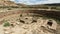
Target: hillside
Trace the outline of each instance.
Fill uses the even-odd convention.
[[[9,0],[0,0],[0,6],[17,6],[17,4],[13,2],[12,2]]]
[[[5,7],[3,8],[8,7],[25,7],[27,5],[23,4],[18,4],[12,1],[8,0],[0,0],[0,7]]]
[[[60,3],[55,3],[51,4],[46,4],[44,5],[53,6],[60,6]]]

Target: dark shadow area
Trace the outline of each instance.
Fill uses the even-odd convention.
[[[60,11],[52,11],[40,10],[29,10],[30,13],[33,13],[42,15],[48,18],[52,18],[58,21],[60,21]]]
[[[40,10],[31,10],[28,12],[32,13],[41,14],[41,15],[53,18],[60,19],[60,11],[52,11]]]
[[[47,25],[52,26],[53,23],[50,19],[47,23]]]

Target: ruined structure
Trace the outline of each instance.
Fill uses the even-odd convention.
[[[2,9],[1,9],[2,11],[0,11],[0,34],[56,34],[56,31],[57,31],[57,26],[58,24],[57,24],[57,21],[51,18],[50,19],[43,17],[47,15],[50,15],[51,17],[56,17],[59,18],[60,15],[59,15],[60,13],[59,13],[59,10],[56,10],[56,9],[51,9],[52,7],[50,7],[48,6],[48,7],[47,6],[45,7],[45,6],[44,7],[43,6],[41,6],[38,8],[37,7],[34,7],[32,8],[32,5],[30,9],[29,6],[23,5],[25,7],[21,8],[19,7],[20,5],[19,6],[16,4],[15,3],[8,0],[0,0],[0,6],[3,6]],[[13,9],[11,6],[15,6]],[[18,8],[15,8],[16,6],[18,6]],[[8,10],[10,8],[11,10]],[[5,7],[7,7],[6,9]],[[52,15],[52,14],[54,14]],[[47,7],[47,8],[46,7]],[[56,14],[56,15],[55,15]]]
[[[11,25],[9,27],[5,27],[3,28],[4,32],[4,34],[55,34],[57,26],[57,24],[55,20],[51,19],[45,19],[42,17],[41,17],[34,16],[39,14],[29,13],[22,13],[14,15],[13,16],[12,14],[10,18],[9,16],[3,19],[8,21],[6,22],[9,22]]]

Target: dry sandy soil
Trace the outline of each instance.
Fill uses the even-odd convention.
[[[36,16],[30,16],[33,15],[31,12],[29,15],[28,12],[24,12],[24,13],[20,11],[2,12],[2,13],[0,13],[0,34],[56,34],[56,32],[54,32],[52,30],[50,30],[42,26],[40,26],[44,24],[43,22],[44,22],[49,19],[45,19],[41,17],[36,17]],[[6,21],[10,23],[10,26],[7,27],[4,27],[4,23]],[[59,32],[60,31],[58,27],[58,30],[57,30],[58,31],[57,34],[59,34]],[[38,15],[38,14],[35,14]],[[33,21],[34,20],[34,21]],[[33,21],[33,22],[32,22]],[[49,31],[48,31],[49,30]]]

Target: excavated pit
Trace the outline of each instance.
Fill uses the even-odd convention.
[[[0,13],[1,17],[0,15],[0,24],[1,22],[0,26],[1,28],[0,29],[0,33],[3,34],[55,34],[57,26],[57,24],[55,20],[54,19],[48,19],[43,17],[43,15],[35,13],[33,13],[26,11],[27,12],[23,11],[17,10],[19,11],[14,11],[4,12]],[[49,21],[51,20],[52,22]],[[7,25],[6,26],[6,24],[7,24]]]

